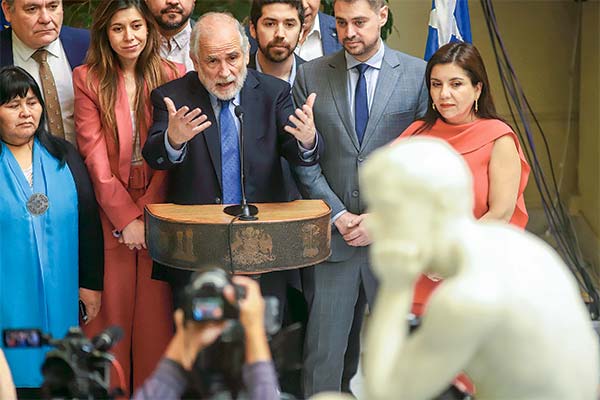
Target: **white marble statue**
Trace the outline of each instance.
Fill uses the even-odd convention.
[[[598,338],[593,329],[574,279],[558,255],[545,243],[532,235],[504,224],[477,222],[472,215],[472,182],[466,164],[447,144],[436,139],[416,138],[381,149],[372,155],[361,172],[361,182],[370,213],[369,228],[374,240],[371,250],[373,266],[381,285],[367,331],[364,365],[366,399],[431,399],[447,387],[459,372],[466,371],[476,386],[476,399],[547,400],[590,400],[598,398],[599,364]],[[420,328],[408,337],[406,317],[410,310],[414,283],[422,272],[443,277],[444,281],[432,295]]]
[[[13,382],[11,373],[3,352],[0,348],[0,399],[5,400],[16,400],[17,398],[15,388]]]

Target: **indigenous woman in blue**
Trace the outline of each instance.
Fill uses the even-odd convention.
[[[103,280],[103,241],[97,206],[85,167],[75,148],[64,140],[50,135],[46,130],[46,111],[40,90],[34,79],[24,70],[18,67],[6,67],[0,71],[0,329],[38,328],[56,338],[63,338],[69,327],[78,325],[78,299],[84,301],[91,319],[98,313]],[[40,368],[48,348],[3,348],[17,388],[37,388],[43,383]]]

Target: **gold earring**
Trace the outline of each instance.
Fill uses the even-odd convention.
[[[436,110],[435,104],[433,101],[432,103],[432,108],[435,112]]]
[[[478,111],[478,99],[476,99],[475,102],[474,109],[476,114]]]

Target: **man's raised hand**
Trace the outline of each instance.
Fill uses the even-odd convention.
[[[211,126],[211,122],[207,120],[207,115],[202,113],[201,109],[195,108],[190,111],[188,106],[183,106],[177,110],[175,105],[169,97],[165,97],[164,100],[168,113],[168,127],[167,131],[169,143],[174,149],[178,150],[188,141]]]
[[[316,139],[316,131],[314,121],[313,108],[316,97],[316,93],[311,93],[306,100],[305,104],[302,107],[295,110],[295,114],[289,115],[289,121],[296,126],[286,125],[284,129],[298,140],[305,149],[311,149],[314,147]]]

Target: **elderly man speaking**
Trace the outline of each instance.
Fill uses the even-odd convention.
[[[154,118],[143,153],[150,166],[156,169],[169,170],[169,183],[167,201],[179,204],[240,204],[241,195],[240,168],[238,134],[240,126],[233,110],[240,105],[244,110],[246,193],[250,202],[274,202],[287,200],[280,159],[281,155],[291,163],[299,165],[312,165],[317,162],[320,149],[314,124],[312,108],[316,95],[312,94],[301,108],[294,109],[288,83],[246,68],[249,58],[248,40],[243,28],[233,17],[222,13],[206,13],[198,20],[192,33],[190,54],[196,70],[153,91],[151,96],[154,108]],[[189,278],[189,272],[170,269],[155,264],[153,277],[171,282],[176,292]],[[282,273],[272,272],[261,277],[261,288],[265,295],[281,295],[281,287],[286,287]]]

